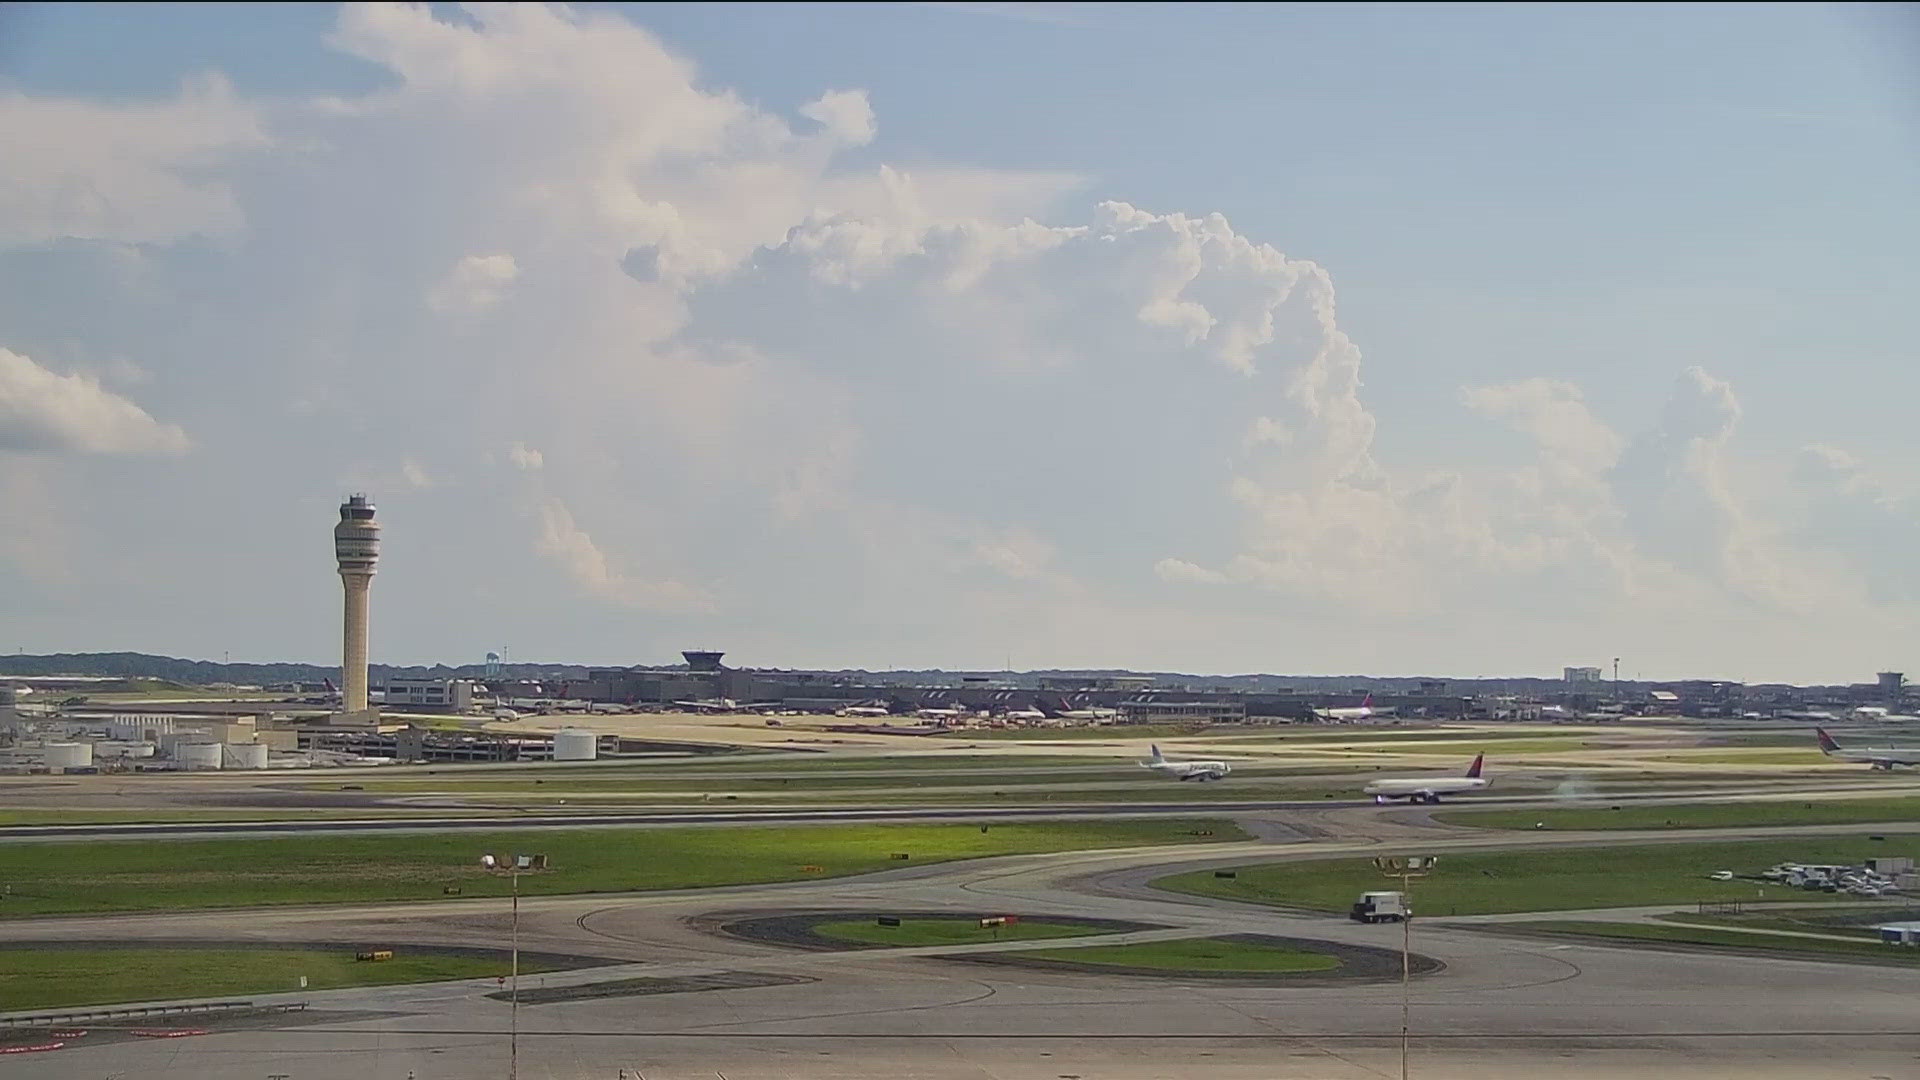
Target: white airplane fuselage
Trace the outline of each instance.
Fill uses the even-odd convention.
[[[1363,792],[1379,801],[1404,798],[1419,802],[1437,802],[1440,796],[1481,790],[1490,786],[1490,779],[1452,776],[1411,779],[1385,779],[1372,781],[1363,787]]]

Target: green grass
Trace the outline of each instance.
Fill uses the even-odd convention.
[[[1237,973],[1301,973],[1331,970],[1339,966],[1339,960],[1327,955],[1274,945],[1212,938],[1201,938],[1116,945],[1023,951],[1016,955],[1022,960],[1036,960],[1178,972]]]
[[[493,977],[508,972],[507,958],[409,953],[401,947],[389,961],[357,962],[352,947],[328,949],[50,948],[0,950],[0,1010],[19,1010],[298,991],[299,976],[306,975],[309,990]],[[522,956],[521,972],[546,970]]]
[[[902,947],[914,946],[974,944],[1083,936],[1113,932],[1094,927],[1025,919],[997,930],[982,928],[977,917],[903,918],[899,927],[880,926],[873,917],[815,924],[811,929],[814,934],[831,940]]]
[[[891,858],[893,853],[909,853],[914,864],[985,856],[1244,839],[1244,834],[1230,822],[1204,819],[994,823],[987,832],[975,824],[826,825],[770,827],[485,831],[458,834],[304,835],[201,840],[48,842],[0,846],[0,879],[12,887],[0,910],[9,916],[269,905],[443,899],[443,887],[458,887],[464,897],[508,895],[509,882],[480,868],[480,853],[546,853],[554,869],[520,877],[521,893],[535,895],[717,887],[856,874],[909,865]]]
[[[374,809],[330,808],[322,810],[302,809],[230,807],[217,809],[100,810],[86,809],[65,810],[25,809],[0,810],[0,825],[54,825],[302,820],[317,818],[403,818],[413,816],[447,816],[445,808],[411,808],[401,807]],[[0,868],[6,864],[0,855]]]
[[[1666,945],[1677,944],[1809,958],[1851,958],[1906,965],[1920,964],[1920,949],[1884,945],[1874,941],[1844,941],[1741,932],[1737,930],[1664,924],[1620,923],[1567,920],[1544,920],[1502,924],[1507,928],[1557,935],[1601,938]]]
[[[1601,807],[1530,810],[1453,811],[1436,815],[1436,819],[1449,824],[1486,828],[1532,830],[1536,822],[1544,822],[1548,829],[1583,830],[1626,829],[1676,829],[1744,826],[1838,824],[1913,821],[1920,820],[1920,797],[1801,801],[1778,800],[1667,806],[1625,806],[1617,810]]]
[[[1724,916],[1678,912],[1660,917],[1663,921],[1735,930],[1747,929],[1776,930],[1858,937],[1877,940],[1877,934],[1872,925],[1857,925],[1835,926],[1788,916],[1746,915]],[[1905,921],[1890,918],[1886,921]]]
[[[1780,862],[1858,863],[1871,856],[1904,854],[1920,844],[1920,836],[1907,835],[1882,843],[1862,837],[1809,837],[1783,840],[1621,847],[1572,848],[1516,852],[1447,854],[1439,859],[1437,872],[1413,885],[1415,911],[1433,915],[1528,912],[1707,901],[1771,899],[1820,902],[1821,894],[1745,881],[1711,881],[1705,875],[1722,868],[1750,874]],[[1239,868],[1237,879],[1217,879],[1209,869],[1155,879],[1154,886],[1172,891],[1289,907],[1345,912],[1363,891],[1395,887],[1366,858],[1279,863]]]
[[[1636,759],[1695,764],[1744,765],[1801,765],[1812,766],[1826,764],[1828,759],[1816,749],[1705,749],[1693,751],[1650,748],[1631,755]]]

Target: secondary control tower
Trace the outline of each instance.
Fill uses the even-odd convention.
[[[368,645],[370,586],[378,558],[380,526],[374,521],[375,507],[367,495],[355,494],[339,507],[340,520],[334,530],[336,559],[344,590],[344,639],[342,665],[342,710],[348,713],[363,713],[369,708],[368,677]]]

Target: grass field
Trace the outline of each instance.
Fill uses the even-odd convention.
[[[853,943],[898,946],[980,944],[998,941],[1020,941],[1082,936],[1113,932],[1093,927],[1025,920],[996,929],[981,928],[977,917],[925,918],[903,918],[899,927],[881,927],[873,917],[814,924],[811,929],[814,934],[828,939]]]
[[[1567,936],[1592,937],[1666,945],[1675,944],[1810,958],[1852,958],[1899,965],[1920,965],[1920,950],[1884,945],[1874,941],[1845,941],[1781,936],[1699,926],[1560,920],[1544,920],[1502,924],[1513,929]]]
[[[1484,828],[1532,830],[1537,822],[1550,829],[1573,830],[1637,829],[1675,829],[1748,826],[1920,821],[1920,797],[1890,798],[1801,801],[1782,800],[1666,806],[1587,807],[1562,809],[1455,811],[1434,815],[1443,823]]]
[[[1920,845],[1920,836],[1904,835],[1879,843],[1863,837],[1809,837],[1786,840],[1454,854],[1440,858],[1437,872],[1413,885],[1415,911],[1430,915],[1528,912],[1707,901],[1768,899],[1819,903],[1820,894],[1744,881],[1711,881],[1705,875],[1722,868],[1750,874],[1779,862],[1856,863],[1875,855],[1902,855]],[[1395,887],[1366,859],[1289,862],[1239,868],[1236,880],[1215,878],[1212,871],[1197,871],[1156,879],[1152,885],[1172,891],[1276,905],[1345,912],[1363,891]]]
[[[232,949],[150,948],[68,949],[56,948],[0,950],[0,1011],[297,991],[301,974],[307,976],[309,990],[492,977],[508,972],[507,957],[487,958],[440,954],[408,954],[403,948],[389,961],[356,962],[353,949]],[[521,974],[546,970],[522,956]]]
[[[1339,966],[1339,961],[1332,956],[1273,945],[1205,938],[1130,944],[1024,951],[1018,954],[1020,959],[1050,961],[1177,972],[1244,973],[1300,973],[1330,970]]]
[[[1778,749],[1704,748],[1699,750],[1674,750],[1664,749],[1636,752],[1632,755],[1635,760],[1711,765],[1795,765],[1814,766],[1827,764],[1829,760],[1816,749]]]
[[[446,816],[447,810],[426,808],[340,809],[313,810],[301,809],[232,807],[216,809],[99,810],[87,809],[63,810],[29,809],[0,810],[0,825],[52,825],[303,820],[318,818],[403,818],[413,816]],[[0,856],[0,868],[5,865],[5,858]]]
[[[510,882],[479,867],[481,853],[545,853],[554,869],[521,877],[520,891],[529,895],[714,887],[857,874],[907,865],[891,856],[904,852],[914,864],[997,855],[1244,839],[1232,823],[1204,818],[974,825],[829,825],[774,827],[491,831],[456,834],[308,835],[207,840],[55,842],[0,846],[0,880],[11,885],[0,912],[9,915],[442,899],[450,886],[464,897],[507,895]]]

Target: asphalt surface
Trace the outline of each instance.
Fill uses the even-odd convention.
[[[497,829],[503,825],[527,829],[736,824],[804,824],[1172,816],[1213,817],[1365,809],[1388,813],[1405,803],[1378,805],[1372,800],[1309,800],[1073,803],[1020,806],[941,806],[776,808],[721,810],[670,810],[648,809],[601,812],[516,813],[478,812],[386,818],[325,818],[255,821],[54,824],[0,826],[0,840],[64,839],[370,832],[431,832]],[[1471,795],[1438,804],[1445,809],[1593,806],[1619,804],[1691,804],[1836,795],[1830,783],[1802,790],[1790,788],[1738,791],[1715,788],[1603,794],[1576,801],[1535,793],[1511,795]],[[1883,789],[1849,794],[1911,794],[1905,787],[1896,792]]]
[[[1319,839],[1016,857],[904,868],[863,877],[688,893],[537,898],[519,904],[521,948],[620,961],[612,966],[526,978],[521,986],[540,991],[646,978],[649,992],[523,1006],[517,1011],[519,1075],[532,1078],[691,1078],[741,1080],[1141,1080],[1193,1076],[1248,1080],[1370,1080],[1399,1075],[1400,985],[1393,979],[1343,985],[1247,985],[999,967],[941,957],[1200,935],[1265,934],[1365,948],[1398,948],[1402,929],[1153,891],[1145,882],[1175,869],[1398,849],[1418,837],[1423,852],[1489,844],[1487,837],[1451,837],[1392,816],[1342,814],[1317,804],[1313,823],[1276,810],[1264,831]],[[1693,953],[1669,953],[1513,937],[1430,920],[1412,928],[1414,950],[1446,965],[1411,984],[1413,1075],[1431,1078],[1607,1077],[1890,1078],[1920,1074],[1920,975],[1910,969]],[[286,996],[310,1005],[297,1021],[178,1039],[75,1042],[57,1052],[0,1058],[0,1075],[66,1080],[255,1080],[261,1076],[421,1079],[505,1075],[513,1011],[491,979]],[[51,943],[72,939],[360,942],[473,945],[506,941],[513,929],[506,901],[476,901],[36,919],[0,922],[0,939]],[[799,951],[712,933],[714,922],[794,910],[1052,914],[1123,920],[1163,927],[1108,936],[966,946]],[[1506,838],[1504,846],[1641,841],[1633,835],[1563,834]],[[1789,834],[1796,830],[1696,830],[1684,839]]]

